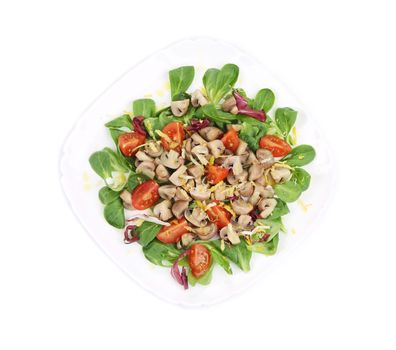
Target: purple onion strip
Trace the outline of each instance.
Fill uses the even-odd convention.
[[[263,122],[265,122],[266,118],[264,111],[260,110],[255,110],[249,107],[247,101],[239,94],[235,91],[234,92],[234,96],[236,100],[236,104],[238,109],[238,113],[241,114],[249,116]]]
[[[188,280],[186,271],[185,267],[183,267],[181,272],[180,272],[178,264],[182,259],[190,253],[190,249],[187,249],[187,250],[182,253],[181,253],[172,266],[171,270],[171,274],[174,279],[181,285],[185,288],[183,289],[188,289]]]
[[[196,132],[210,125],[210,121],[207,119],[199,120],[201,119],[192,119],[190,124],[187,128],[187,130],[192,132]]]
[[[127,225],[124,231],[124,243],[126,244],[130,244],[139,240],[139,237],[136,235],[134,236],[130,233],[135,229],[135,225]]]
[[[136,132],[145,136],[147,135],[147,133],[143,123],[144,117],[142,116],[135,116],[132,120],[133,125],[134,129]]]

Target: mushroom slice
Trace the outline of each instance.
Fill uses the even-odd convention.
[[[208,164],[208,160],[205,157],[209,155],[209,151],[207,147],[202,145],[198,145],[198,146],[193,147],[191,153],[196,156],[200,163],[204,165]]]
[[[241,140],[240,141],[239,145],[236,151],[236,155],[240,156],[246,154],[247,154],[248,147],[247,143]]]
[[[191,202],[191,198],[188,194],[183,188],[179,187],[176,190],[175,196],[175,200],[180,200],[189,202],[190,200]]]
[[[202,227],[206,226],[207,222],[207,216],[204,210],[199,207],[195,207],[192,211],[190,209],[186,209],[184,213],[184,217],[187,218],[185,219],[197,227]]]
[[[221,229],[219,234],[221,238],[226,239],[231,242],[231,244],[235,245],[240,243],[240,239],[239,236],[234,230],[231,223]]]
[[[211,193],[207,186],[202,184],[198,185],[194,188],[195,189],[190,190],[190,194],[194,199],[202,201],[210,198]]]
[[[212,141],[217,139],[224,133],[219,128],[213,127],[206,127],[199,130],[199,134],[206,140],[208,141]]]
[[[176,101],[172,101],[171,104],[171,110],[173,115],[177,117],[180,117],[184,115],[187,111],[189,106],[190,100],[188,99],[183,99],[185,100]]]
[[[194,145],[206,145],[206,140],[201,137],[198,133],[193,133],[191,136],[192,142],[193,140]]]
[[[217,226],[213,223],[211,223],[207,225],[206,226],[193,229],[193,232],[198,235],[199,238],[203,240],[208,240],[212,238],[216,235],[218,231]]]
[[[266,218],[272,213],[275,208],[277,204],[277,200],[274,198],[264,198],[258,203],[258,207],[261,212],[260,215],[261,218]]]
[[[159,157],[162,154],[163,150],[162,146],[161,144],[154,141],[150,141],[152,142],[148,142],[144,150],[149,156],[155,158],[155,157]]]
[[[166,199],[166,200],[163,201],[155,206],[154,205],[153,211],[154,215],[160,219],[160,220],[165,221],[169,220],[172,216],[172,213],[170,209],[171,207],[171,201]]]
[[[135,154],[135,157],[140,161],[145,161],[152,162],[153,160],[153,158],[149,156],[144,152],[140,150]]]
[[[121,193],[120,196],[120,197],[122,200],[124,208],[131,210],[133,210],[134,209],[132,205],[132,198],[131,193],[124,189]]]
[[[164,165],[160,164],[156,167],[155,173],[158,180],[165,181],[169,179],[169,172]]]
[[[265,187],[257,183],[257,180],[254,184],[255,187],[255,191],[257,191],[260,193],[261,197],[266,198],[273,198],[274,196],[274,191],[272,187],[271,186],[267,186]]]
[[[289,169],[288,168],[280,167],[276,167],[270,170],[270,172],[271,176],[276,183],[285,182],[289,180],[291,176],[291,173]]]
[[[244,228],[252,224],[252,219],[250,215],[246,215],[240,215],[238,219],[238,225],[243,228]]]
[[[255,154],[253,153],[255,152],[249,151],[249,155],[247,160],[247,164],[251,165],[257,163],[258,163],[258,159],[257,159]]]
[[[182,218],[185,210],[188,208],[189,203],[188,201],[178,200],[172,206],[172,212],[174,216],[178,219]]]
[[[249,213],[253,210],[253,206],[251,203],[247,202],[242,199],[238,199],[236,200],[231,202],[231,205],[234,211],[237,215],[244,215]]]
[[[264,172],[264,168],[259,164],[254,164],[250,166],[249,171],[249,181],[254,181],[258,179],[263,176]]]
[[[182,246],[186,247],[187,246],[193,241],[194,237],[194,235],[190,233],[186,233],[181,236],[181,240],[180,241]]]
[[[254,206],[259,202],[260,198],[260,192],[258,191],[254,191],[253,193],[248,200],[249,203]]]
[[[222,141],[220,140],[213,140],[208,143],[207,146],[209,149],[211,154],[216,158],[223,154],[225,147]]]
[[[204,168],[201,166],[197,164],[197,165],[190,166],[187,170],[188,173],[196,179],[201,178],[204,174]]]
[[[152,179],[153,179],[155,175],[154,170],[155,170],[155,166],[154,162],[152,162],[144,161],[138,165],[136,169],[136,173],[141,173]]]
[[[257,159],[263,167],[265,169],[269,168],[270,167],[274,164],[275,161],[273,156],[271,152],[269,150],[265,149],[259,149],[256,151],[256,155]]]
[[[176,169],[181,165],[185,162],[184,161],[183,158],[179,157],[179,153],[173,150],[168,151],[170,152],[166,152],[162,153],[160,160],[162,164],[168,168],[172,169]]]
[[[222,109],[226,112],[229,112],[233,114],[238,114],[238,109],[236,104],[236,100],[234,96],[231,96],[223,102],[222,107],[221,105]]]
[[[161,198],[170,200],[174,198],[176,193],[176,186],[170,185],[165,185],[159,187],[158,191]]]
[[[174,185],[178,186],[182,186],[186,181],[185,179],[181,177],[185,173],[187,169],[186,166],[182,165],[169,177],[169,181],[173,183]]]
[[[248,172],[245,170],[243,170],[241,174],[237,176],[236,175],[236,179],[240,182],[243,182],[247,181],[248,177]]]
[[[191,102],[192,106],[196,107],[203,106],[209,103],[207,99],[199,89],[196,89],[191,95]]]
[[[246,182],[239,185],[238,189],[241,196],[245,197],[249,197],[253,194],[254,190],[254,185],[251,183],[253,182]]]
[[[231,156],[227,158],[226,159],[223,164],[224,167],[229,169],[230,168],[232,167],[233,173],[236,177],[242,174],[243,170],[243,168],[239,156]]]

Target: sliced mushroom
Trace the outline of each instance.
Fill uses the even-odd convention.
[[[192,165],[194,166],[190,166],[187,170],[188,173],[196,179],[201,178],[204,174],[204,168],[202,166],[196,165]]]
[[[171,104],[171,110],[173,115],[177,117],[180,117],[184,115],[188,110],[189,105],[190,101],[189,99],[183,99],[185,100],[176,101],[172,101]]]
[[[155,173],[157,178],[157,179],[161,181],[165,181],[169,179],[169,172],[164,165],[160,164],[156,167]]]
[[[201,137],[198,133],[193,133],[191,136],[191,138],[193,142],[193,146],[200,145],[206,145],[206,140]]]
[[[171,207],[171,201],[166,199],[166,200],[163,201],[155,206],[154,205],[153,211],[154,215],[160,219],[160,220],[165,221],[169,220],[172,216],[172,213],[170,209]]]
[[[230,124],[228,125],[227,126],[227,130],[229,130],[233,129],[238,132],[242,129],[242,125],[240,124]]]
[[[202,145],[199,145],[192,148],[191,153],[196,156],[200,163],[204,165],[208,164],[208,160],[205,157],[209,155],[209,151],[207,147]]]
[[[260,192],[258,191],[254,191],[253,193],[248,200],[248,202],[254,206],[259,202],[260,198]]]
[[[228,224],[228,225],[224,227],[221,229],[219,234],[221,238],[226,239],[231,242],[231,244],[235,245],[240,243],[240,239],[238,234],[235,232],[233,227],[232,224]]]
[[[182,165],[169,177],[169,181],[173,183],[174,185],[178,186],[182,186],[186,181],[182,176],[186,171],[187,170],[186,166]]]
[[[193,241],[194,237],[194,235],[190,233],[186,233],[181,236],[181,241],[180,241],[182,246],[186,247],[187,246]]]
[[[253,186],[252,182],[246,182],[242,184],[241,184],[238,189],[241,196],[248,197],[249,197],[253,194],[254,190],[254,184]]]
[[[120,196],[123,202],[123,206],[127,209],[133,210],[132,202],[132,198],[131,193],[124,189],[121,193]]]
[[[201,179],[195,178],[197,179],[193,180],[194,179],[189,179],[185,185],[184,184],[184,189],[189,192],[189,191],[195,187],[195,183],[196,181],[195,180],[200,180]]]
[[[188,209],[185,210],[184,215],[187,221],[188,221],[197,227],[202,227],[206,226],[207,222],[207,216],[204,210],[199,207],[195,207],[192,211]]]
[[[222,109],[226,112],[229,112],[236,115],[237,113],[238,115],[238,109],[236,105],[236,100],[234,96],[231,96],[223,102],[222,107],[221,105]]]
[[[257,163],[258,163],[258,159],[257,159],[255,154],[253,153],[255,152],[249,151],[249,155],[247,160],[247,164],[251,165]]]
[[[155,174],[155,166],[154,162],[151,162],[145,161],[141,163],[140,163],[136,169],[136,173],[141,173],[147,176],[152,179],[154,178]]]
[[[178,200],[172,206],[172,212],[174,216],[178,219],[182,218],[184,214],[184,212],[188,207],[189,203],[188,201]]]
[[[217,139],[223,134],[222,130],[218,129],[220,128],[212,127],[206,127],[199,130],[199,134],[206,140],[209,142]]]
[[[251,203],[247,202],[242,199],[238,199],[236,200],[231,202],[231,205],[234,211],[237,215],[242,215],[247,214],[253,210],[253,206]]]
[[[145,153],[146,153],[151,157],[155,158],[160,156],[162,154],[163,150],[162,146],[161,144],[154,141],[150,142],[149,141],[145,147]]]
[[[247,152],[248,148],[248,144],[245,142],[241,140],[240,141],[240,142],[236,151],[236,155],[240,156],[245,154],[249,154]]]
[[[239,176],[235,176],[232,170],[227,177],[227,181],[232,185],[236,184],[239,182],[244,182],[247,180],[248,176],[248,172],[245,170],[243,170],[241,174]]]
[[[161,164],[162,164],[168,168],[172,169],[176,169],[181,165],[185,162],[184,161],[183,158],[179,156],[179,153],[173,150],[168,151],[170,152],[163,152],[160,158]]]
[[[250,166],[249,171],[249,181],[254,181],[263,176],[264,170],[264,168],[259,164],[254,164]]]
[[[135,157],[140,161],[147,161],[152,162],[153,160],[153,158],[149,156],[144,152],[140,150],[135,154]]]
[[[170,185],[165,185],[159,187],[158,191],[161,198],[170,200],[174,198],[177,190],[176,186]]]
[[[240,215],[238,218],[238,225],[243,228],[244,228],[252,224],[252,219],[250,215]]]
[[[209,103],[207,99],[199,89],[196,89],[191,95],[191,102],[192,106],[196,107],[203,106]]]
[[[217,226],[213,223],[211,223],[203,227],[196,228],[192,231],[196,234],[197,234],[200,239],[204,240],[208,240],[212,238],[216,235],[218,231]]]
[[[270,167],[274,164],[275,161],[273,156],[271,152],[269,150],[265,149],[258,149],[256,152],[257,159],[263,167],[265,169],[269,168]]]
[[[210,197],[211,192],[210,191],[206,185],[200,184],[201,185],[197,185],[194,189],[190,190],[190,194],[194,199],[202,201],[209,199]]]
[[[188,155],[189,152],[190,153],[191,153],[192,145],[192,140],[193,139],[189,138],[185,140],[183,149],[185,149]]]
[[[187,201],[187,202],[191,201],[191,197],[188,194],[183,188],[179,187],[176,190],[175,196],[175,200]]]
[[[260,213],[260,217],[262,218],[266,218],[272,213],[275,208],[277,204],[277,200],[274,198],[263,198],[258,204],[258,208],[261,212]]]
[[[243,168],[239,156],[231,156],[227,158],[226,159],[223,164],[224,167],[229,169],[230,168],[232,167],[233,174],[237,177],[242,174],[243,170]]]
[[[208,143],[207,146],[209,149],[211,154],[216,158],[217,158],[221,155],[222,155],[225,149],[225,147],[222,141],[220,140],[213,140]]]
[[[291,172],[289,169],[282,167],[276,167],[270,170],[270,172],[271,176],[276,183],[284,182],[289,180],[291,176]]]
[[[261,197],[266,198],[273,198],[274,196],[274,191],[272,187],[271,186],[267,186],[265,187],[259,184],[257,184],[257,180],[254,185],[255,187],[255,191],[257,191],[259,192]]]

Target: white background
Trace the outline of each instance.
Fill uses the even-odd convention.
[[[396,259],[394,143],[396,62],[395,45],[396,23],[391,1],[144,1],[2,1],[0,5],[0,150],[1,154],[0,291],[0,349],[179,349],[225,348],[230,349],[395,349],[396,307],[395,267]],[[129,279],[93,243],[71,213],[60,188],[58,177],[58,158],[62,142],[77,118],[92,100],[125,71],[152,52],[179,39],[194,35],[206,35],[227,40],[255,55],[293,90],[320,122],[330,140],[338,162],[338,184],[333,203],[320,227],[286,263],[270,271],[261,282],[240,296],[213,307],[190,310],[167,304],[148,294]]]

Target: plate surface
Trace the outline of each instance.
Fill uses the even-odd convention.
[[[72,210],[91,237],[116,264],[141,286],[158,297],[172,303],[193,307],[213,304],[224,300],[250,287],[254,281],[261,277],[269,267],[287,257],[292,250],[312,231],[328,204],[335,184],[334,164],[330,150],[314,121],[305,114],[301,104],[262,64],[248,54],[227,43],[209,38],[197,38],[183,40],[153,54],[130,70],[104,92],[83,114],[69,135],[64,145],[60,161],[61,183]],[[240,77],[235,87],[243,87],[249,95],[254,95],[261,88],[271,88],[276,96],[276,103],[272,111],[278,106],[294,108],[299,111],[296,127],[298,143],[307,143],[315,147],[317,154],[316,160],[305,168],[313,175],[309,191],[303,193],[300,201],[290,205],[290,213],[284,220],[289,233],[281,234],[278,253],[270,258],[260,254],[253,254],[250,273],[244,273],[233,265],[233,276],[228,275],[217,266],[214,271],[212,283],[206,287],[198,285],[185,291],[171,278],[169,269],[155,266],[145,259],[138,244],[127,245],[123,243],[121,230],[114,229],[105,222],[102,213],[103,208],[98,198],[98,190],[103,186],[103,182],[90,168],[88,160],[91,153],[106,146],[113,147],[113,143],[104,124],[125,111],[130,111],[132,101],[137,98],[148,97],[155,99],[158,108],[170,102],[170,94],[167,74],[170,69],[183,65],[194,65],[196,69],[196,77],[190,90],[202,86],[202,75],[207,68],[220,67],[226,63],[236,63],[240,68]]]

